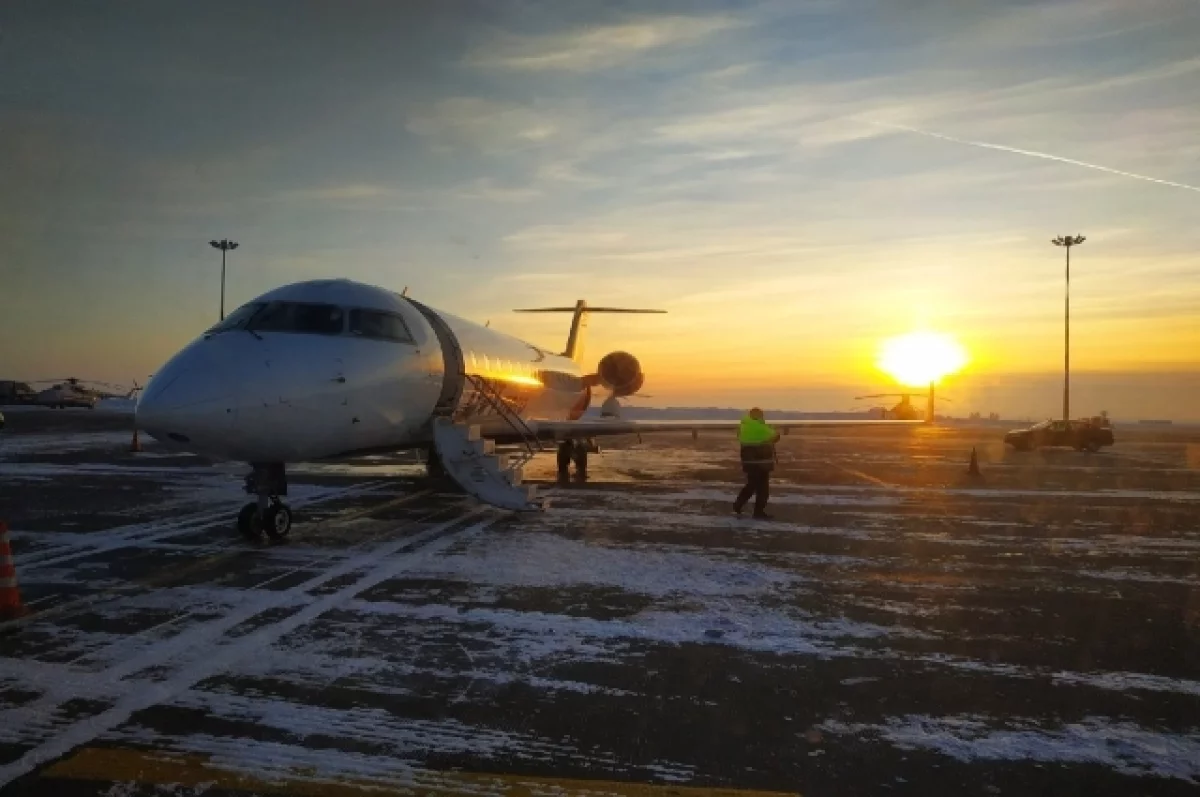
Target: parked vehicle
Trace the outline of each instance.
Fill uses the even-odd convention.
[[[1099,451],[1101,447],[1113,445],[1115,441],[1112,428],[1104,418],[1093,418],[1068,421],[1047,420],[1025,429],[1012,430],[1005,434],[1004,441],[1018,451],[1026,451],[1047,447],[1067,447],[1094,452]]]

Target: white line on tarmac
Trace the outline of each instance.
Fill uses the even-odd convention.
[[[73,549],[70,553],[57,554],[53,551],[37,552],[22,560],[23,569],[36,570],[117,549],[174,538],[196,532],[219,520],[231,516],[228,508],[215,511],[209,510],[174,521],[151,521],[118,528],[103,532],[95,532],[97,538],[84,550]],[[379,490],[388,485],[384,480],[321,492],[300,498],[290,504],[293,509],[334,499],[359,495]],[[38,557],[38,553],[51,554]]]
[[[133,714],[164,701],[219,673],[257,649],[273,644],[279,639],[366,590],[392,578],[467,537],[475,536],[500,518],[481,521],[459,533],[437,536],[454,524],[487,511],[482,506],[418,534],[385,543],[296,586],[262,596],[260,600],[226,616],[188,630],[95,677],[99,680],[114,683],[139,671],[162,664],[182,654],[193,653],[193,658],[176,674],[162,682],[140,682],[129,684],[128,689],[110,708],[97,715],[79,719],[15,761],[0,767],[0,788],[78,746],[89,743],[129,720]],[[233,628],[269,610],[310,597],[307,593],[342,576],[367,567],[371,568],[352,584],[314,600],[298,612],[218,646],[218,640]],[[26,715],[27,720],[43,717],[47,708],[61,708],[62,695],[56,695],[47,707],[51,692],[38,701],[0,714],[0,723],[9,727],[14,714]],[[412,556],[394,557],[412,546],[422,546]],[[6,675],[4,661],[0,660],[0,675]]]

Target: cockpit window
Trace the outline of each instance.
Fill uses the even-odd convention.
[[[350,333],[357,336],[408,343],[415,342],[403,319],[397,314],[379,311],[356,309],[351,309],[350,314]]]
[[[262,302],[251,302],[236,309],[216,325],[210,328],[206,334],[211,334],[230,330],[243,328],[248,321],[260,310],[266,305]]]
[[[271,302],[250,320],[247,328],[254,331],[286,332],[329,335],[337,335],[343,332],[345,311],[335,305],[286,302]]]

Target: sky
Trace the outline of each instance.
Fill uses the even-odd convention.
[[[589,327],[588,358],[619,348],[635,352],[647,373],[644,404],[850,409],[854,395],[896,387],[874,364],[883,340],[921,328],[952,334],[970,353],[968,368],[943,386],[955,409],[1047,417],[1061,404],[1064,251],[1049,243],[1058,234],[1088,237],[1071,255],[1073,414],[1200,418],[1200,315],[1200,5],[1193,0],[842,0],[734,2],[300,2],[110,3],[9,0],[0,5],[0,378],[143,379],[218,317],[221,255],[207,241],[231,237],[227,309],[284,283],[338,275],[401,290],[430,304],[548,346],[563,345],[567,317],[514,315],[512,308],[588,302],[668,309],[667,316],[596,316]]]

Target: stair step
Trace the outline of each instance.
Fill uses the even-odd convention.
[[[543,509],[542,504],[534,500],[528,486],[522,486],[524,459],[495,453],[495,441],[482,438],[479,425],[455,424],[443,418],[434,422],[434,442],[447,474],[471,495],[484,502],[501,508],[520,511],[534,511]]]

